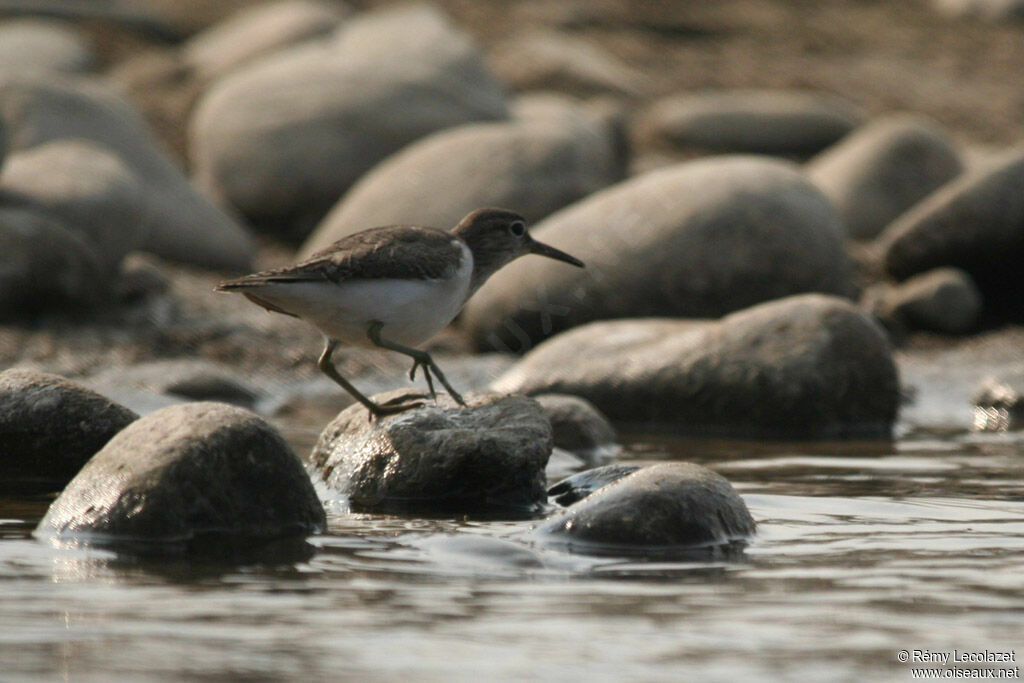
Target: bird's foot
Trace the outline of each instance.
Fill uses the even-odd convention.
[[[375,403],[371,402],[367,407],[371,421],[387,416],[401,413],[405,411],[423,406],[427,398],[426,394],[404,394],[390,399],[381,403]]]

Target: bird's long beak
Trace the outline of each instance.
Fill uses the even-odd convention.
[[[581,268],[585,267],[584,263],[578,259],[562,251],[541,242],[531,239],[529,253],[543,256],[568,263]]]

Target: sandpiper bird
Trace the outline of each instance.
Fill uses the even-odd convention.
[[[415,348],[450,323],[473,293],[495,272],[521,255],[538,254],[583,268],[582,261],[530,237],[523,217],[504,209],[486,208],[469,213],[451,232],[436,228],[404,225],[373,228],[346,236],[297,265],[257,273],[219,284],[217,291],[237,291],[268,310],[301,318],[325,334],[326,344],[317,364],[319,369],[370,410],[371,418],[397,413],[420,404],[420,396],[401,396],[392,403],[376,404],[340,375],[330,358],[338,344],[389,349],[413,358],[410,379],[414,379],[417,368],[422,367],[431,397],[435,397],[432,374],[459,404],[466,405],[428,353]]]

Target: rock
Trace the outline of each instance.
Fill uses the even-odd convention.
[[[27,19],[8,19],[0,23],[0,71],[16,72],[35,71],[65,73],[81,73],[94,69],[95,59],[91,45],[82,35],[67,23],[58,20]]]
[[[343,411],[325,428],[311,454],[312,467],[330,488],[349,494],[353,510],[453,513],[499,512],[521,514],[535,511],[546,501],[544,468],[552,448],[551,426],[538,404],[527,397],[486,394],[467,397],[468,407],[460,407],[442,397],[439,406],[430,402],[419,408],[370,422],[365,408],[357,404]],[[373,396],[375,401],[385,402],[401,395],[404,390]]]
[[[141,246],[147,237],[150,223],[146,190],[137,177],[119,157],[88,141],[80,139],[61,139],[46,143],[12,154],[0,172],[0,188],[19,194],[61,221],[68,229],[87,238],[94,247],[104,269],[112,274],[116,273],[123,258],[128,252]]]
[[[580,397],[563,394],[542,394],[534,397],[541,406],[551,423],[554,446],[571,452],[577,455],[586,463],[592,466],[617,453],[618,449],[615,430],[605,416],[590,402]]]
[[[26,202],[23,198],[0,191],[0,320],[17,319],[36,316],[52,308],[92,307],[103,301],[112,287],[110,276],[96,248],[84,237],[69,230],[39,207]]]
[[[506,39],[498,44],[490,54],[489,62],[501,80],[514,90],[549,90],[584,95],[607,93],[636,97],[650,88],[650,80],[642,71],[633,68],[591,41],[562,32],[546,30],[535,30]]]
[[[202,402],[168,407],[137,420],[110,440],[82,469],[50,507],[35,533],[40,537],[134,547],[139,543],[157,552],[215,550],[233,547],[244,549],[255,543],[316,533],[325,527],[325,513],[301,462],[275,430],[258,416],[241,408],[215,403]]]
[[[566,506],[581,500],[597,490],[642,468],[640,465],[615,464],[598,467],[580,472],[566,478],[549,488],[548,493],[549,497],[554,497],[556,503]]]
[[[974,405],[974,429],[980,431],[1005,431],[1021,429],[1024,425],[1024,370],[1019,370],[1000,377],[988,377],[980,385],[971,400]]]
[[[171,396],[180,400],[215,401],[253,409],[262,392],[228,366],[202,359],[170,359],[135,364],[127,367],[120,367],[91,376],[87,384],[109,396],[132,396],[138,389]],[[123,404],[132,405],[129,399],[120,399]]]
[[[849,133],[861,120],[861,115],[853,105],[839,98],[810,92],[765,90],[737,90],[685,93],[666,97],[654,102],[636,121],[636,134],[642,140],[667,143],[676,147],[723,152],[741,152],[797,155],[812,154],[825,148]]]
[[[138,178],[146,190],[146,201],[151,221],[145,249],[169,259],[205,267],[249,270],[254,246],[243,228],[196,193],[182,173],[159,150],[149,135],[141,118],[127,103],[108,90],[86,81],[62,81],[0,74],[0,117],[6,126],[11,150],[26,150],[51,141],[78,138],[87,140],[119,158]]]
[[[726,479],[703,467],[689,463],[666,463],[643,468],[601,488],[540,524],[533,535],[544,543],[563,547],[569,551],[600,554],[615,553],[663,553],[701,549],[709,550],[741,544],[756,532],[755,523],[743,501]]]
[[[138,417],[135,413],[90,390],[56,375],[21,369],[11,369],[0,372],[0,457],[0,490],[58,491],[76,475],[83,465],[115,435]]]
[[[496,273],[466,307],[461,322],[478,347],[523,352],[551,334],[598,319],[652,316],[715,317],[770,299],[811,291],[847,295],[853,289],[836,216],[827,199],[791,163],[754,157],[722,157],[684,163],[636,177],[589,196],[544,220],[531,231],[537,239],[568,250],[587,265],[585,269],[567,268],[548,259],[522,258]]]
[[[761,304],[714,321],[646,319],[593,323],[562,334],[542,344],[491,385],[494,391],[534,394],[557,392],[585,397],[614,422],[660,426],[695,434],[812,438],[889,435],[898,405],[897,372],[885,333],[876,322],[847,301],[833,297],[808,294]]]
[[[857,239],[872,239],[894,219],[927,195],[959,174],[964,166],[946,133],[929,120],[910,115],[897,115],[876,120],[864,126],[811,160],[806,167],[809,177],[835,205],[848,235]]]
[[[355,180],[380,160],[418,138],[444,128],[473,121],[501,119],[508,115],[504,94],[468,37],[455,29],[439,11],[428,6],[412,6],[364,14],[344,23],[334,39],[281,51],[234,72],[214,83],[197,105],[190,123],[190,154],[202,189],[235,207],[256,224],[295,237],[304,237]]]
[[[1024,280],[1021,276],[1020,265],[1024,260],[1024,164],[1024,149],[1018,149],[990,163],[963,174],[927,197],[898,218],[880,235],[875,244],[881,254],[886,271],[898,280],[942,266],[957,267],[969,273],[983,294],[987,317],[1024,322],[1024,309],[1019,305],[1024,298]]]
[[[350,11],[343,3],[317,0],[283,0],[243,8],[189,39],[182,47],[182,56],[185,62],[198,73],[201,78],[209,80],[219,77],[257,58],[310,39],[322,37],[332,31]]]
[[[622,178],[626,162],[620,155],[613,126],[604,120],[590,120],[581,114],[571,120],[467,124],[433,134],[400,150],[362,177],[325,218],[303,246],[302,252],[307,255],[326,247],[342,237],[375,225],[412,224],[452,227],[468,213],[483,206],[511,207],[531,223],[586,195]]]
[[[995,22],[1003,22],[1024,19],[1024,0],[933,0],[933,5],[942,13],[952,17],[966,17],[980,19]]]
[[[894,286],[884,285],[865,294],[866,308],[892,328],[924,330],[952,334],[965,334],[975,329],[983,307],[982,296],[970,276],[962,270],[951,268],[938,268],[912,277]]]

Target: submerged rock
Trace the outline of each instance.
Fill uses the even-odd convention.
[[[876,243],[888,274],[899,280],[942,266],[951,266],[966,271],[976,282],[984,297],[987,313],[998,319],[1024,321],[1024,280],[1019,266],[1024,260],[1024,147],[1005,155],[982,167],[963,174],[930,195],[894,221],[879,237]]]
[[[862,127],[808,162],[807,173],[811,179],[835,205],[842,221],[846,234],[857,239],[869,239],[877,235],[894,219],[927,195],[955,177],[963,170],[963,165],[951,141],[945,132],[929,120],[912,115],[897,115],[876,120]]]
[[[753,157],[720,157],[681,164],[636,177],[596,193],[560,211],[538,224],[531,232],[539,240],[567,250],[586,264],[586,269],[568,268],[549,259],[522,258],[497,272],[468,303],[460,321],[478,347],[522,352],[555,333],[593,320],[650,316],[715,317],[770,299],[808,291],[847,295],[853,290],[841,236],[841,227],[830,203],[792,163]]]
[[[535,511],[546,501],[544,468],[552,449],[551,426],[537,402],[525,397],[490,394],[467,397],[468,406],[462,408],[447,398],[371,422],[366,409],[358,403],[342,412],[323,431],[311,455],[313,470],[333,489],[348,494],[353,509],[377,511],[456,513],[514,512],[523,513]],[[406,393],[402,390],[373,397],[375,401],[386,403]]]
[[[136,419],[138,415],[101,395],[56,375],[29,370],[9,369],[0,374],[0,490],[59,490],[77,474],[84,464],[116,434]]]
[[[149,549],[157,552],[220,550],[315,533],[325,526],[325,512],[300,461],[273,427],[250,411],[222,404],[204,402],[170,406],[137,420],[111,440],[82,469],[50,507],[34,533],[40,538]]]
[[[553,392],[583,396],[616,422],[653,425],[694,433],[822,438],[857,435],[888,436],[898,407],[897,372],[886,335],[878,324],[848,301],[820,295],[800,295],[755,306],[714,321],[642,319],[594,323],[563,333],[536,348],[491,385],[495,391],[535,394]]]
[[[726,479],[704,467],[688,463],[667,463],[643,468],[602,487],[540,524],[533,536],[544,543],[583,553],[630,553],[657,554],[699,549],[710,549],[741,543],[755,533],[755,523],[743,501]]]
[[[424,135],[462,123],[507,118],[505,95],[468,36],[455,28],[439,10],[425,4],[366,13],[345,22],[333,38],[269,55],[216,81],[197,104],[190,122],[190,153],[201,188],[239,210],[254,223],[296,237],[304,238],[351,184],[383,158]]]

